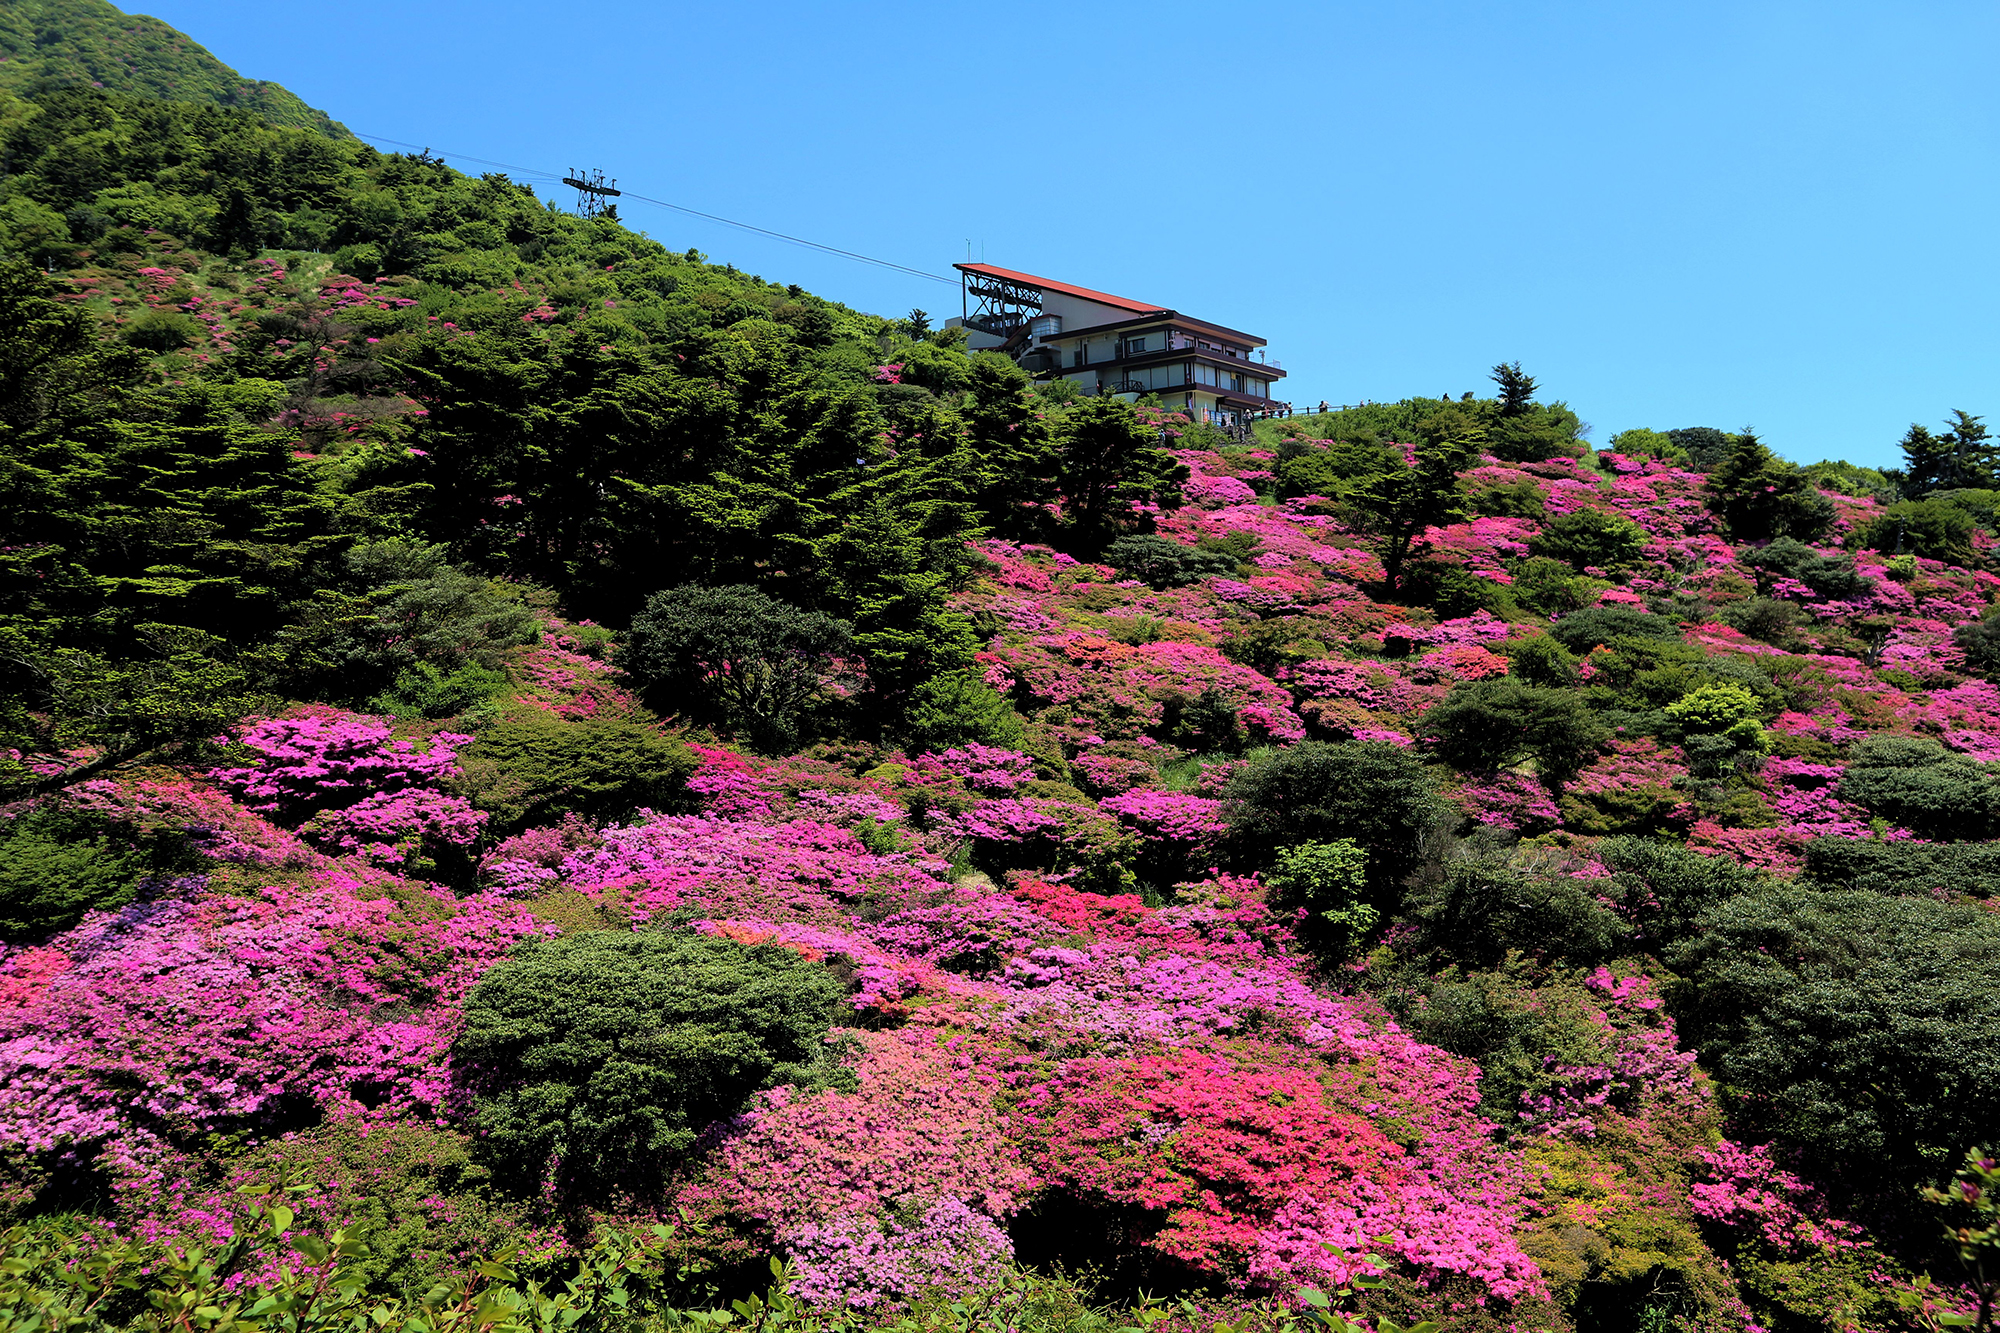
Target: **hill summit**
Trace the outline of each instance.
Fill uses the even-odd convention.
[[[33,88],[81,84],[158,99],[245,109],[278,126],[316,130],[336,138],[352,137],[344,127],[278,84],[243,77],[185,34],[158,19],[143,15],[128,15],[105,0],[12,0],[0,9],[0,92],[20,95]]]

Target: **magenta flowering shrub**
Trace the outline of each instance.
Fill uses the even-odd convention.
[[[243,796],[251,807],[289,821],[310,814],[299,827],[306,839],[333,852],[359,854],[388,865],[404,865],[428,847],[470,848],[488,819],[462,797],[437,791],[437,784],[461,772],[455,753],[472,738],[442,731],[431,737],[426,748],[394,737],[388,723],[376,718],[328,711],[301,717],[266,720],[245,729],[238,741],[254,758],[249,765],[212,769],[208,777]]]
[[[1858,1227],[1827,1217],[1823,1200],[1803,1179],[1776,1166],[1768,1146],[1746,1146],[1726,1140],[1697,1154],[1708,1178],[1691,1186],[1690,1202],[1696,1215],[1732,1227],[1750,1229],[1783,1254],[1830,1245],[1852,1245]]]
[[[300,717],[272,719],[247,727],[237,740],[252,756],[246,765],[213,769],[208,776],[237,794],[252,810],[290,816],[354,804],[366,797],[413,788],[429,789],[460,772],[455,755],[472,737],[438,732],[426,748],[395,738],[389,725],[380,719],[331,711]]]
[[[1601,966],[1585,980],[1586,987],[1602,996],[1602,1009],[1588,1016],[1596,1037],[1594,1058],[1573,1064],[1557,1056],[1545,1056],[1542,1077],[1522,1096],[1521,1122],[1540,1134],[1592,1138],[1599,1131],[1596,1118],[1608,1109],[1631,1113],[1664,1102],[1689,1102],[1699,1097],[1694,1075],[1695,1052],[1679,1049],[1672,1019],[1665,1014],[1652,979],[1642,976],[1620,978]]]
[[[560,878],[569,886],[596,898],[617,891],[640,918],[682,906],[700,906],[721,915],[789,917],[816,924],[845,924],[850,906],[867,896],[903,903],[938,891],[940,883],[908,853],[872,854],[844,827],[803,819],[773,825],[707,816],[671,816],[603,829],[599,843],[576,850],[559,867]]]
[[[1182,793],[1153,790],[1137,790],[1105,798],[1099,802],[1100,807],[1130,823],[1151,840],[1190,844],[1207,844],[1226,830],[1227,825],[1221,816],[1222,803],[1216,800]]]

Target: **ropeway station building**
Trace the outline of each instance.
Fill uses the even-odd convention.
[[[957,263],[962,279],[963,312],[946,326],[962,325],[970,331],[969,350],[1002,350],[1039,380],[1067,377],[1088,394],[1114,394],[1130,400],[1142,394],[1155,394],[1167,406],[1228,427],[1241,427],[1251,415],[1286,407],[1274,398],[1275,383],[1285,375],[1280,363],[1265,359],[1266,340],[1163,307],[981,263]]]

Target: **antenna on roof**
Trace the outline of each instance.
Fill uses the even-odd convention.
[[[615,217],[614,206],[605,205],[604,198],[621,196],[621,191],[615,188],[615,180],[607,181],[600,169],[592,169],[587,173],[573,171],[572,175],[563,178],[562,183],[572,187],[578,192],[577,214],[587,220],[608,213]]]

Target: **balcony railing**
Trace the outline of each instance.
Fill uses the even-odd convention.
[[[1252,359],[1250,355],[1215,345],[1198,345],[1196,340],[1182,336],[1169,336],[1164,351],[1193,351],[1209,353],[1218,357],[1240,362],[1248,366],[1266,366],[1276,369],[1282,369],[1282,361],[1260,358]]]

